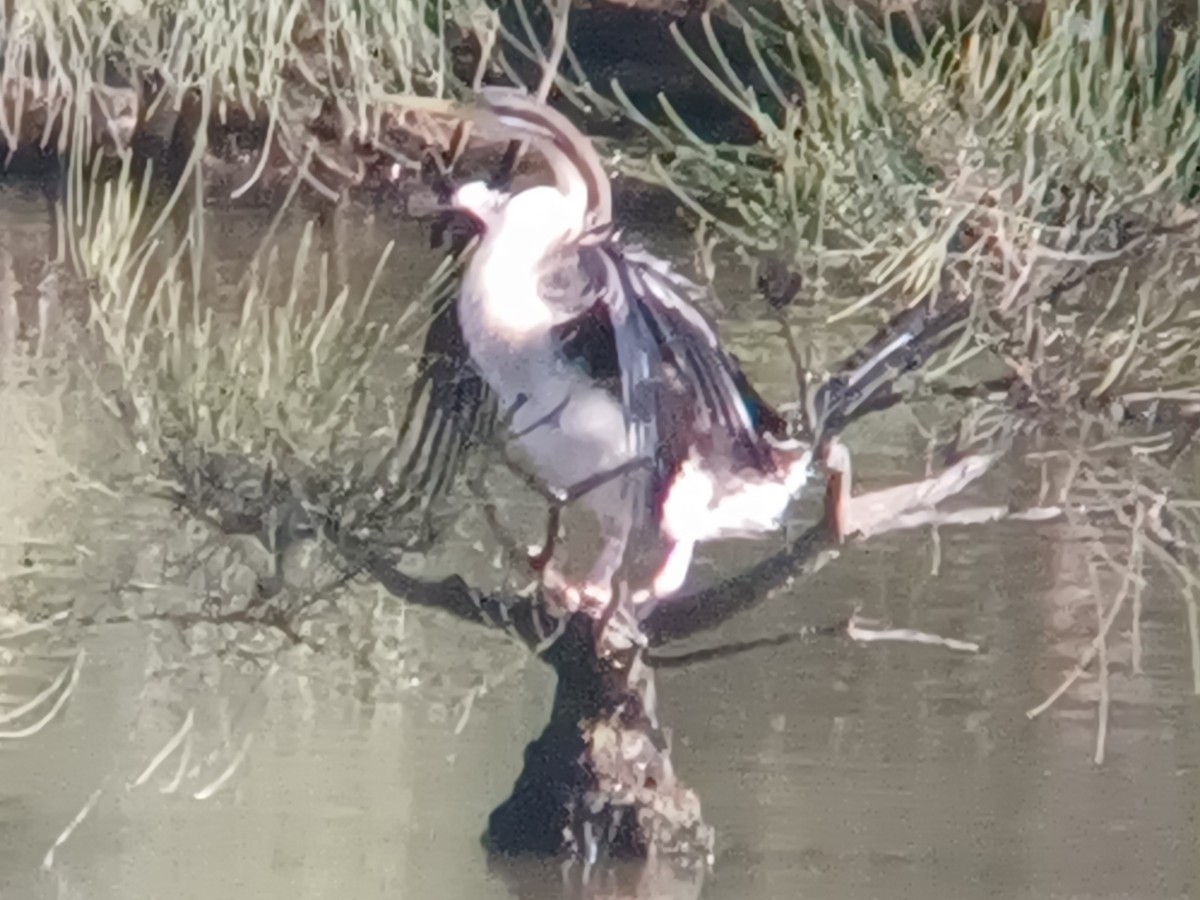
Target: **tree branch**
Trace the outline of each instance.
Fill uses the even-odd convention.
[[[357,556],[360,569],[375,578],[389,593],[415,605],[438,609],[469,623],[502,630],[518,638],[532,649],[539,649],[557,632],[560,623],[543,599],[540,591],[528,597],[509,594],[486,594],[469,586],[462,577],[455,575],[436,581],[414,578],[401,571],[391,559],[372,551],[361,551]]]
[[[811,527],[781,552],[762,561],[733,577],[699,592],[663,601],[657,604],[641,623],[641,628],[650,646],[655,647],[716,628],[738,615],[758,606],[775,595],[780,588],[788,587],[797,576],[812,574],[822,567],[832,556],[824,551],[831,550],[835,541],[827,526],[823,522]]]

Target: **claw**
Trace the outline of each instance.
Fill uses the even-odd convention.
[[[560,572],[557,567],[551,564],[546,566],[541,579],[542,586],[551,592],[568,612],[584,612],[598,617],[605,611],[611,602],[613,594],[610,586],[588,581],[579,584],[571,583]]]
[[[572,588],[575,594],[578,610],[597,615],[602,614],[611,603],[613,594],[610,586],[590,582],[586,582],[577,588]]]

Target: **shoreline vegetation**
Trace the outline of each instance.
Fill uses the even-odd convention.
[[[136,474],[97,490],[164,498],[209,537],[182,551],[185,558],[235,535],[258,542],[262,559],[243,586],[198,604],[130,586],[110,621],[146,620],[271,631],[278,646],[304,646],[349,582],[369,577],[402,600],[507,632],[556,667],[564,687],[537,752],[492,823],[496,845],[593,859],[597,850],[709,860],[713,838],[694,793],[677,780],[653,701],[653,669],[629,635],[610,637],[577,620],[553,618],[537,597],[406,575],[396,561],[434,538],[441,524],[414,487],[419,402],[437,363],[418,366],[409,397],[384,403],[378,362],[398,335],[415,343],[453,296],[456,263],[450,257],[392,322],[367,315],[394,246],[357,282],[322,241],[350,194],[407,199],[516,159],[510,148],[467,143],[450,110],[482,83],[525,83],[590,127],[631,207],[648,194],[692,227],[699,278],[733,266],[759,288],[793,355],[798,418],[814,386],[838,367],[794,323],[798,309],[826,329],[871,330],[920,305],[965,309],[958,339],[905,385],[930,434],[925,494],[889,494],[882,514],[840,481],[858,540],[905,528],[973,527],[999,519],[1054,520],[1085,546],[1096,634],[1037,717],[1082,677],[1098,682],[1096,762],[1103,762],[1110,711],[1110,644],[1127,643],[1130,674],[1142,675],[1141,620],[1148,603],[1175,610],[1191,645],[1191,688],[1200,696],[1200,509],[1191,489],[1200,419],[1200,47],[1195,6],[1134,0],[1075,0],[1064,4],[859,7],[830,0],[635,6],[373,0],[113,0],[8,0],[5,5],[0,131],[13,177],[31,173],[44,188],[58,235],[40,285],[45,309],[79,305],[79,320],[57,316],[76,349],[50,351],[49,314],[7,347],[0,383],[7,404],[33,382],[20,366],[84,384],[123,436]],[[714,627],[837,557],[826,522],[752,570],[649,615],[637,628],[652,647]],[[234,286],[216,284],[206,265],[206,204],[268,204],[273,214],[253,263]],[[0,648],[95,626],[99,618],[38,609],[33,590],[0,612]],[[1034,494],[980,506],[941,510],[1001,456],[1038,476]],[[33,735],[56,716],[80,675],[80,654],[31,700],[1,712],[14,737]],[[299,587],[282,574],[289,547],[315,541],[328,549],[323,579]],[[288,257],[275,241],[277,224],[299,197],[315,214]],[[574,806],[564,835],[546,784],[568,777],[571,795],[604,812],[590,818]],[[59,497],[104,478],[73,459]],[[635,15],[645,26],[623,55],[600,25],[627,28]],[[236,313],[217,317],[204,301],[219,292]],[[619,685],[596,660],[627,660]],[[569,696],[571,684],[596,693],[586,710]],[[51,444],[56,426],[38,405],[41,438]],[[519,831],[531,816],[549,825],[542,835]],[[592,768],[583,776],[562,761],[583,756]],[[872,639],[855,616],[842,631]]]

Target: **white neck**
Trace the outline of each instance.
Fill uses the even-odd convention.
[[[481,345],[490,338],[525,343],[539,335],[545,336],[558,319],[561,312],[545,301],[539,288],[545,261],[582,226],[581,211],[575,208],[578,198],[568,197],[554,187],[538,186],[515,195],[484,220],[484,235],[475,251],[464,280],[464,328],[469,327],[466,319],[473,315],[478,318],[476,338]]]
[[[498,234],[485,236],[479,245],[464,277],[463,294],[463,328],[475,332],[475,341],[498,339],[514,342],[523,342],[539,334],[545,334],[555,323],[554,311],[540,296],[539,287],[541,262],[544,256],[541,248],[519,239],[518,235],[502,231]]]

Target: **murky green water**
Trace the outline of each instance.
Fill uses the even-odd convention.
[[[705,898],[1200,897],[1200,702],[1189,695],[1187,639],[1180,603],[1162,588],[1150,595],[1143,627],[1145,675],[1132,675],[1126,640],[1113,641],[1112,718],[1104,767],[1093,767],[1096,685],[1086,676],[1046,715],[1031,723],[1024,714],[1055,688],[1093,634],[1094,616],[1081,542],[1059,525],[1005,525],[941,531],[941,570],[935,578],[928,532],[888,536],[854,548],[795,589],[690,648],[834,623],[854,609],[906,626],[985,642],[980,656],[909,644],[867,644],[828,636],[659,673],[660,712],[673,729],[677,770],[698,791],[718,836],[717,865],[702,887]],[[697,885],[649,873],[597,873],[587,889],[552,866],[489,864],[478,842],[489,810],[508,795],[524,746],[544,725],[553,687],[550,673],[511,644],[432,613],[407,610],[372,587],[361,585],[322,618],[346,617],[351,654],[247,647],[218,657],[160,627],[126,624],[89,629],[77,689],[58,717],[34,737],[0,741],[0,896],[5,900],[170,898],[696,896]],[[75,602],[100,619],[114,597],[146,578],[182,523],[169,509],[85,490],[87,513],[46,504],[47,486],[70,476],[43,459],[10,423],[1,423],[5,468],[0,547],[10,557],[39,534],[61,544],[40,579],[6,578],[0,589],[26,598],[34,583],[54,609]],[[7,266],[5,335],[34,308],[49,237],[38,195],[5,187],[0,194],[0,243]],[[431,266],[419,229],[360,211],[349,224],[355,243],[345,267],[353,278],[368,270],[387,238],[400,241],[380,308],[423,278]],[[875,486],[923,472],[922,442],[909,414],[900,410],[849,434],[861,479]],[[726,322],[757,379],[786,397],[788,360],[769,322]],[[213,212],[211,263],[236,278],[268,212]],[[69,397],[37,408],[62,410],[62,433],[93,457],[113,451],[103,418]],[[485,578],[491,556],[467,522],[440,562]],[[71,664],[77,642],[36,663],[39,681],[1,659],[0,693],[19,692]],[[133,783],[191,713],[188,763],[176,753],[140,786]],[[716,565],[727,569],[770,549],[770,544],[722,548]],[[1002,499],[1023,475],[1012,469],[993,472],[982,490]],[[91,812],[43,869],[44,855],[93,795]]]

